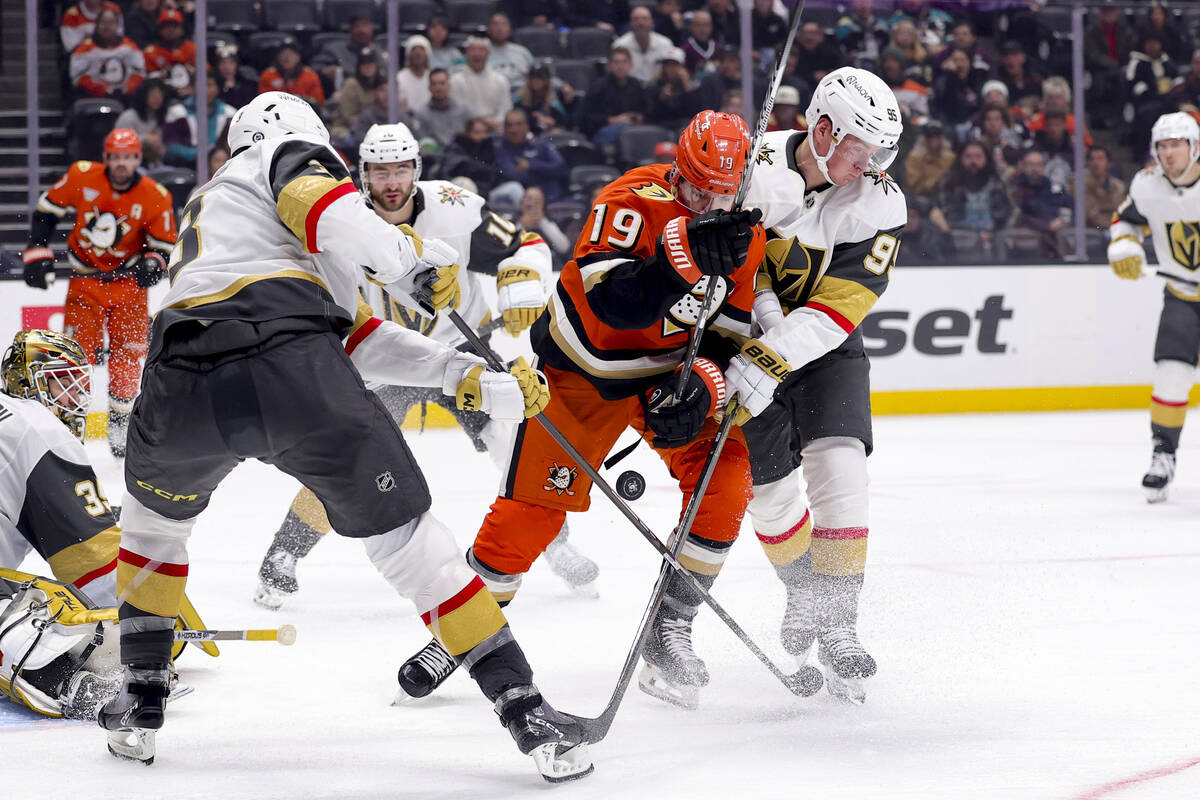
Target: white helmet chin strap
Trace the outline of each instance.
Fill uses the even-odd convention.
[[[810,130],[806,139],[810,150],[816,162],[817,167],[826,181],[833,185],[838,185],[832,178],[829,173],[827,163],[833,154],[836,148],[836,143],[831,136],[828,154],[824,156],[819,155],[816,150],[814,142],[815,138],[814,132],[816,126],[814,125]]]

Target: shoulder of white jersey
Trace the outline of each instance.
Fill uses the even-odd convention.
[[[903,192],[893,178],[885,172],[865,174],[851,184],[833,189],[836,193],[829,204],[842,210],[849,217],[854,217],[861,225],[874,230],[887,230],[907,224],[907,204]]]
[[[255,143],[234,157],[251,160],[258,159],[268,166],[271,162],[275,153],[284,146],[300,142],[323,148],[336,156],[339,161],[345,164],[345,160],[329,142],[314,134],[306,134],[296,133],[283,136],[270,137]]]
[[[1173,187],[1167,179],[1161,168],[1156,165],[1138,171],[1129,182],[1128,193],[1135,203],[1141,200],[1168,193]]]
[[[793,169],[794,161],[790,151],[794,152],[794,146],[789,149],[789,140],[797,131],[777,131],[765,134],[757,155],[745,202],[746,207],[760,207],[764,213],[764,222],[769,228],[802,206],[806,189],[803,177]]]
[[[52,451],[61,458],[78,463],[89,463],[83,445],[52,412],[36,400],[14,397],[0,392],[0,455],[11,464],[22,465],[27,470],[32,468],[46,451]]]

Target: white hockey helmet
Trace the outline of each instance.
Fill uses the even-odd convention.
[[[272,90],[259,95],[237,111],[230,121],[228,139],[231,152],[235,156],[242,150],[262,140],[297,134],[315,135],[325,142],[329,142],[329,133],[319,116],[308,102],[295,95]]]
[[[422,168],[422,160],[420,154],[420,146],[408,127],[402,123],[374,124],[368,130],[359,147],[359,161],[358,168],[362,194],[370,205],[371,201],[367,165],[373,163],[403,163],[409,161],[414,161],[414,184],[420,179]]]
[[[1191,146],[1191,160],[1196,161],[1200,156],[1200,124],[1189,114],[1185,112],[1172,112],[1161,115],[1152,127],[1151,148],[1152,153],[1159,166],[1163,166],[1158,153],[1157,144],[1161,141],[1173,139],[1183,139],[1189,141]]]
[[[898,153],[898,143],[903,127],[900,109],[894,93],[882,79],[867,70],[853,67],[842,67],[827,74],[818,84],[806,112],[806,120],[811,131],[823,117],[828,117],[832,124],[832,145],[825,157],[817,154],[812,136],[807,137],[810,149],[823,176],[830,181],[827,164],[836,147],[846,135],[852,135],[877,149],[870,161],[870,169],[883,172],[892,162]]]

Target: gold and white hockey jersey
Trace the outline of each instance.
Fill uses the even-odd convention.
[[[785,314],[783,322],[764,333],[761,339],[784,356],[795,370],[836,348],[854,331],[887,287],[891,268],[895,264],[902,229],[908,220],[904,193],[886,173],[870,173],[844,186],[827,185],[809,192],[794,158],[798,146],[804,142],[807,132],[781,131],[765,134],[744,206],[761,208],[768,235],[766,254],[759,276],[759,292],[774,291]]]
[[[1111,239],[1126,235],[1134,236],[1140,243],[1147,233],[1151,234],[1160,272],[1184,279],[1187,283],[1167,278],[1167,288],[1172,294],[1186,301],[1200,301],[1200,292],[1194,283],[1200,279],[1200,181],[1187,186],[1177,186],[1171,183],[1159,166],[1137,172],[1130,183],[1128,194],[1115,213],[1110,232]]]

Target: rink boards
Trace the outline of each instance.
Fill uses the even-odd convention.
[[[860,326],[872,361],[873,406],[876,413],[928,413],[1145,407],[1149,400],[1153,345],[1162,293],[1162,280],[1150,278],[1135,282],[1119,281],[1105,265],[1038,265],[1032,266],[910,267],[893,269],[890,288]],[[7,341],[21,327],[61,328],[65,282],[43,292],[16,281],[5,281],[0,299],[0,341]],[[424,425],[438,427],[455,424],[441,408],[429,408]],[[89,422],[89,433],[101,432],[105,419],[97,412]],[[151,309],[167,291],[162,284],[151,290]],[[406,425],[419,425],[420,409],[414,409]],[[96,392],[96,409],[104,408],[103,392]],[[104,375],[97,374],[97,385],[104,386]]]

